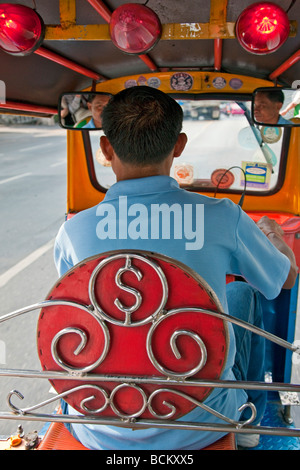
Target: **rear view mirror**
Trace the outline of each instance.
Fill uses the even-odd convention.
[[[58,108],[59,123],[63,128],[77,130],[85,129],[92,130],[102,129],[102,124],[101,115],[104,108],[112,96],[111,94],[102,92],[68,92],[61,95]]]
[[[300,89],[283,88],[275,87],[267,87],[265,88],[258,88],[253,92],[252,105],[252,118],[255,124],[269,126],[278,126],[289,127],[300,126]]]

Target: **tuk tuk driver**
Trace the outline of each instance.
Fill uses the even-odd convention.
[[[285,124],[292,124],[291,121],[284,119],[280,113],[284,100],[284,95],[282,90],[276,90],[272,89],[270,92],[266,91],[259,91],[255,93],[254,102],[254,115],[255,119],[258,123],[271,124],[276,124],[280,125]]]
[[[172,98],[157,89],[145,86],[138,86],[124,90],[112,97],[102,114],[102,124],[105,135],[101,137],[101,148],[116,175],[117,181],[107,192],[104,200],[96,206],[80,212],[62,225],[55,242],[55,262],[60,276],[81,260],[100,253],[117,249],[145,250],[164,254],[182,262],[200,274],[216,293],[225,312],[262,328],[261,294],[270,299],[277,297],[282,287],[291,288],[295,282],[297,270],[293,253],[282,239],[282,230],[275,222],[265,217],[256,225],[238,206],[228,199],[215,199],[181,189],[175,179],[169,176],[173,160],[181,155],[188,138],[182,131],[183,112],[179,104]],[[90,449],[150,450],[173,449],[190,450],[203,448],[218,440],[225,433],[219,432],[151,428],[135,430],[114,426],[72,424],[72,431],[75,437]],[[227,361],[221,378],[225,380],[237,380],[264,381],[264,339],[258,335],[252,342],[252,332],[228,323],[230,338]],[[203,403],[233,420],[248,419],[246,408],[242,415],[237,409],[249,400],[256,406],[257,416],[253,423],[258,425],[264,413],[266,398],[264,392],[252,390],[228,389],[215,388]],[[171,228],[168,236],[161,236],[161,227],[153,227],[147,232],[124,231],[128,226],[132,213],[140,208],[139,220],[140,226],[153,223],[149,218],[150,210],[155,203],[185,209],[188,205],[194,228],[194,241],[191,241],[191,233],[175,226]],[[196,406],[183,420],[209,424],[225,422],[212,414]],[[237,434],[238,444],[250,447],[258,444],[259,434]],[[232,282],[226,285],[227,273],[243,276],[248,282]],[[122,211],[120,203],[126,197],[128,212]],[[80,414],[66,404],[64,413]],[[111,222],[114,229],[111,233],[108,229]],[[108,208],[115,217],[108,217]],[[204,233],[201,241],[198,233]]]
[[[90,111],[92,115],[90,121],[86,124],[81,127],[89,129],[94,128],[102,128],[102,124],[101,115],[103,110],[105,106],[108,102],[110,97],[110,95],[104,95],[92,94],[90,101],[87,104],[87,106]]]

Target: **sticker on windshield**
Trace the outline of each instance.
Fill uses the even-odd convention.
[[[146,86],[147,84],[147,78],[145,76],[141,75],[138,79],[137,82],[139,86]]]
[[[179,184],[192,184],[194,180],[194,170],[192,165],[183,163],[184,164],[179,165],[175,165],[174,170],[174,177]]]
[[[155,88],[159,88],[161,84],[161,82],[159,78],[155,77],[151,77],[147,79],[148,86]]]
[[[215,78],[214,78],[212,83],[214,88],[220,89],[224,88],[226,84],[226,80],[222,77],[217,77]]]
[[[275,143],[279,141],[281,137],[282,133],[282,129],[279,127],[273,127],[263,126],[260,130],[261,138],[262,136],[263,141],[269,144]]]
[[[101,165],[105,167],[111,167],[111,162],[107,160],[103,153],[101,148],[99,147],[97,151],[96,152],[95,158],[97,162]]]
[[[256,162],[242,162],[242,167],[245,172],[246,178],[247,187],[263,189],[269,189],[270,179],[271,175],[272,165],[259,162],[255,163]],[[244,173],[241,171],[241,181],[240,183],[243,187],[245,182],[244,179]]]
[[[229,86],[232,88],[236,90],[241,88],[243,84],[243,81],[238,78],[232,78],[229,82]]]
[[[125,88],[130,88],[136,86],[137,86],[137,81],[133,79],[130,79],[126,81],[125,84]]]
[[[228,188],[233,184],[235,179],[233,174],[231,171],[224,169],[217,169],[212,173],[211,178],[211,182],[216,186],[219,188]]]
[[[193,85],[193,78],[190,74],[183,72],[178,72],[171,76],[170,81],[171,88],[178,91],[186,91],[191,89]]]

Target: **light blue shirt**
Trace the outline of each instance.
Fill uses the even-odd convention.
[[[82,127],[82,128],[93,129],[95,128],[95,126],[93,118],[91,118],[89,122]]]
[[[107,192],[103,201],[96,206],[81,212],[62,225],[56,240],[54,254],[59,275],[63,274],[76,264],[84,259],[103,252],[118,249],[138,249],[161,253],[182,262],[200,274],[217,294],[225,312],[227,312],[226,291],[226,274],[233,274],[242,276],[268,299],[277,297],[287,277],[290,267],[290,261],[274,247],[251,219],[240,208],[228,199],[216,199],[204,196],[181,189],[173,178],[165,175],[117,182]],[[197,449],[209,445],[221,436],[211,432],[185,431],[155,429],[135,430],[110,426],[73,425],[73,429],[78,439],[89,448],[100,449],[170,449]],[[233,419],[239,419],[238,408],[248,400],[244,390],[215,389],[205,401],[206,405]],[[222,378],[226,380],[235,380],[232,370],[235,354],[235,341],[232,327],[229,323],[230,339],[228,357]],[[225,423],[212,415],[200,409],[195,409],[182,419],[186,421],[199,421],[209,423],[218,422]],[[70,414],[79,414],[75,410],[69,409]]]
[[[282,125],[287,124],[291,125],[293,124],[292,121],[288,120],[284,118],[280,115],[280,116],[277,122],[278,125]]]

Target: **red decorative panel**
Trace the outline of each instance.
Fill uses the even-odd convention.
[[[198,310],[206,309],[216,312],[220,310],[217,299],[203,280],[188,268],[164,256],[149,253],[115,252],[91,258],[73,269],[60,279],[48,296],[49,305],[41,310],[38,326],[38,352],[43,369],[74,374],[74,380],[59,379],[51,381],[58,394],[77,388],[63,397],[69,404],[80,412],[98,415],[126,417],[159,418],[164,417],[171,412],[171,406],[175,407],[172,418],[181,417],[197,405],[179,394],[185,394],[201,403],[211,392],[211,387],[199,387],[182,384],[195,379],[213,380],[220,378],[227,355],[228,328],[222,320]],[[109,381],[93,381],[93,374],[120,377],[128,376],[136,379]],[[178,385],[158,384],[157,379],[178,379]],[[141,383],[140,377],[150,377],[154,383]],[[84,380],[78,379],[78,374],[88,373]]]

